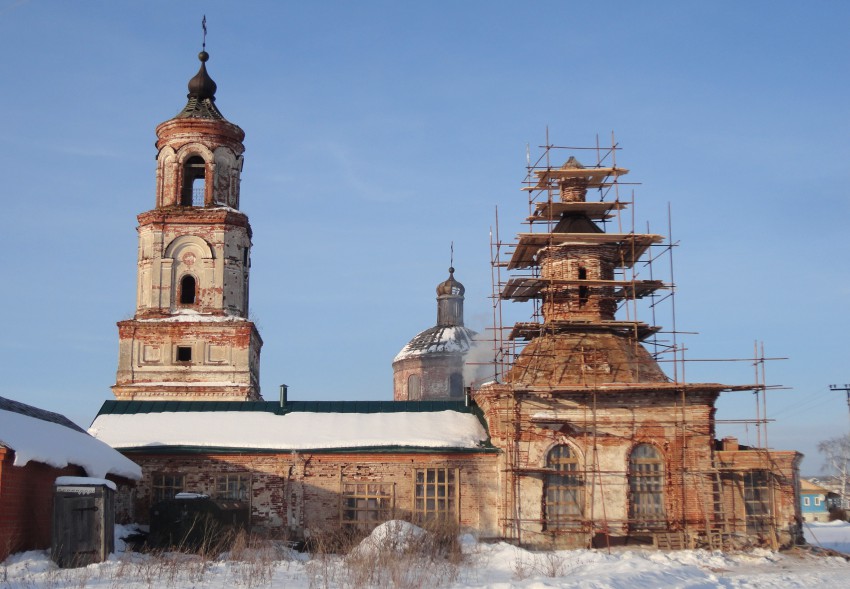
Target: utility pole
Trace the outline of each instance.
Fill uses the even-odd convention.
[[[850,499],[847,492],[848,476],[847,466],[848,462],[846,455],[843,464],[843,472],[840,468],[838,471],[841,476],[842,489],[841,496],[841,504],[842,508],[846,509],[850,508]],[[829,386],[830,390],[835,391],[844,391],[847,396],[848,409],[850,410],[850,384],[838,385],[834,384]]]
[[[829,385],[830,390],[835,391],[844,391],[847,396],[848,410],[850,410],[850,384],[838,385],[832,384],[834,385]]]

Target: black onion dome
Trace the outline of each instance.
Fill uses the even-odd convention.
[[[188,82],[188,103],[175,118],[198,118],[220,120],[226,120],[214,104],[217,85],[209,75],[204,63],[209,59],[209,55],[205,50],[198,54],[201,65],[196,75]]]
[[[436,291],[438,296],[453,295],[462,296],[465,292],[465,287],[453,277],[454,267],[449,267],[449,278],[437,286]]]
[[[209,59],[209,55],[206,51],[202,51],[199,55],[199,60],[202,62],[198,72],[189,82],[188,87],[189,92],[188,97],[193,97],[201,99],[207,98],[214,100],[216,90],[217,86],[208,73],[205,66],[205,62]]]

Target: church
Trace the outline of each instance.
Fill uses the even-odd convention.
[[[536,230],[519,234],[502,268],[512,275],[498,294],[503,300],[534,301],[538,321],[515,324],[506,338],[519,351],[500,360],[495,379],[482,383],[464,377],[464,362],[477,334],[463,325],[464,288],[450,267],[448,279],[437,286],[437,324],[414,337],[393,360],[393,401],[289,401],[283,386],[278,400],[265,401],[260,392],[261,335],[248,317],[252,235],[249,218],[240,210],[244,131],[224,117],[215,102],[216,85],[205,68],[210,55],[202,51],[199,71],[189,82],[188,102],[176,116],[158,126],[155,207],[140,215],[135,317],[119,322],[119,360],[113,400],[105,401],[89,432],[143,467],[140,484],[118,488],[118,520],[145,522],[150,505],[184,491],[247,502],[253,527],[272,535],[300,540],[331,529],[363,532],[388,519],[449,522],[484,539],[501,539],[532,547],[651,545],[670,548],[792,545],[800,536],[798,452],[745,447],[732,438],[715,439],[715,402],[722,392],[754,389],[750,386],[684,382],[667,376],[643,343],[658,327],[619,317],[624,303],[664,288],[660,281],[624,279],[622,270],[632,268],[661,237],[649,234],[606,232],[604,221],[626,204],[619,201],[588,201],[587,190],[608,186],[628,170],[570,157],[562,166],[539,169],[527,189],[541,196],[527,221]]]

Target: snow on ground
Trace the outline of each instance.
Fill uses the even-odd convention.
[[[482,544],[467,534],[460,539],[464,557],[458,564],[421,558],[407,561],[394,542],[391,551],[370,550],[385,543],[393,528],[406,537],[419,537],[423,532],[408,524],[379,528],[366,543],[371,549],[364,555],[363,543],[348,556],[308,556],[290,551],[282,545],[269,549],[242,550],[220,559],[205,560],[193,555],[171,554],[156,556],[134,553],[119,553],[106,562],[79,569],[59,569],[49,561],[46,550],[14,554],[0,566],[0,589],[69,589],[83,587],[133,589],[229,589],[235,587],[278,587],[291,589],[377,587],[417,587],[457,589],[536,589],[580,587],[586,589],[646,589],[662,587],[695,588],[845,588],[850,578],[850,562],[837,556],[817,556],[805,551],[779,553],[763,550],[731,554],[698,550],[667,552],[643,550],[587,550],[532,552],[504,543]],[[815,531],[829,531],[840,545],[850,531],[850,523],[813,525]],[[390,570],[390,574],[375,574],[380,567]],[[121,536],[129,530],[117,527],[116,534]]]
[[[850,522],[834,521],[832,522],[818,522],[806,523],[804,526],[804,532],[806,540],[809,544],[839,551],[845,553],[850,554]]]

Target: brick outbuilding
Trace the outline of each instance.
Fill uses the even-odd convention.
[[[62,415],[0,397],[0,562],[12,552],[50,547],[54,482],[59,476],[104,477],[108,475],[123,482],[126,488],[142,474],[138,466],[104,443],[93,438],[78,426]]]

